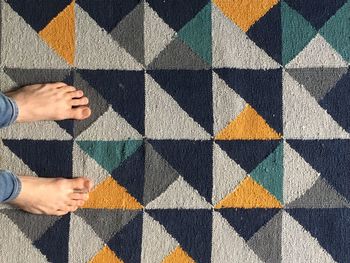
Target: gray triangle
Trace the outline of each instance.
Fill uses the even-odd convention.
[[[142,2],[137,6],[136,6],[134,10],[127,15],[110,33],[114,40],[115,40],[126,50],[135,58],[141,63],[145,65],[144,52],[144,3]]]
[[[252,236],[248,242],[248,244],[255,253],[265,262],[269,262],[273,263],[277,262],[281,262],[281,251],[282,217],[282,213],[280,212],[274,216],[271,220],[256,233]]]
[[[176,38],[158,55],[148,67],[150,69],[190,69],[194,70],[201,69],[209,69],[209,65],[206,63],[186,45],[180,39]]]
[[[287,205],[287,207],[292,208],[349,208],[350,206],[349,202],[343,197],[331,186],[327,183],[325,179],[319,178],[311,188],[306,191],[304,195]]]
[[[107,243],[109,240],[135,217],[140,211],[125,210],[121,210],[93,209],[83,209],[78,211],[74,213],[79,216],[85,220],[102,240]]]
[[[79,73],[75,73],[74,80],[74,86],[78,88],[79,89],[83,90],[84,94],[84,96],[88,97],[89,101],[89,107],[91,108],[91,112],[92,112],[90,117],[82,121],[75,121],[74,124],[74,137],[76,137],[80,134],[85,130],[95,121],[108,110],[108,104],[104,98],[93,88],[91,87],[87,81],[83,79]]]
[[[347,68],[308,68],[300,69],[294,68],[296,69],[287,69],[286,71],[296,80],[305,87],[316,100],[319,101],[333,88],[343,75],[347,72]]]
[[[5,209],[0,212],[8,216],[18,227],[28,238],[34,242],[40,238],[47,230],[50,227],[58,220],[61,218],[56,216],[38,215],[30,214],[21,210]]]
[[[70,69],[26,69],[8,68],[4,68],[4,72],[20,87],[25,85],[29,85],[34,84],[43,83],[62,82],[70,73]]]
[[[161,157],[153,148],[150,144],[146,142],[145,145],[145,175],[144,190],[143,201],[145,205],[147,204],[159,196],[180,176],[176,170],[170,166],[170,164]]]

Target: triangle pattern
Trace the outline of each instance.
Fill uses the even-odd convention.
[[[230,121],[236,118],[245,107],[246,103],[234,90],[227,86],[224,80],[220,79],[220,77],[213,71],[213,104],[214,122],[213,126],[214,134],[216,134],[230,123]]]
[[[75,45],[75,20],[74,7],[75,3],[73,0],[69,5],[54,18],[50,22],[50,23],[43,28],[39,33],[40,37],[52,48],[63,58],[67,61],[68,64],[73,65],[74,61]]]
[[[142,69],[142,66],[123,48],[105,31],[100,28],[96,23],[79,5],[75,5],[76,25],[76,43],[75,64],[78,68],[101,69],[99,68],[108,69],[122,69],[135,70]]]
[[[350,208],[350,203],[336,191],[333,187],[329,185],[325,179],[319,178],[313,185],[311,188],[306,191],[304,195],[292,202],[288,204],[288,207],[293,208]]]
[[[243,31],[228,18],[213,4],[212,11],[212,37],[213,41],[212,45],[213,67],[218,68],[228,67],[229,68],[271,69],[280,67],[280,65],[270,57],[251,40],[246,35]],[[230,56],[225,55],[230,53]]]
[[[195,261],[179,246],[178,245],[170,254],[164,258],[162,262],[165,263],[172,263],[176,262],[187,263],[195,263]]]
[[[113,251],[106,245],[105,245],[89,262],[90,263],[108,262],[123,263],[123,261],[119,259]]]
[[[29,262],[46,263],[47,261],[46,257],[36,248],[32,244],[31,240],[25,237],[19,228],[10,220],[4,215],[0,213],[0,222],[2,226],[0,229],[0,239],[1,245],[0,254],[0,258],[6,262]],[[13,253],[9,253],[9,251],[13,251],[13,242],[15,239],[16,245],[20,247],[22,251],[25,251],[25,253],[16,253],[16,255]]]
[[[210,135],[191,117],[179,105],[173,98],[160,87],[158,83],[154,81],[152,77],[146,74],[146,88],[145,131],[148,138],[155,139],[209,139]]]
[[[321,29],[320,33],[342,56],[345,60],[350,61],[350,45],[348,40],[350,36],[349,33],[347,21],[349,20],[349,13],[350,3],[348,2],[343,5],[341,9],[339,9],[335,15],[329,19]]]
[[[133,154],[134,154],[141,145],[143,141],[137,140],[128,140],[124,141],[77,141],[77,143],[81,148],[85,152],[105,169],[110,173]]]
[[[215,204],[218,202],[231,192],[247,175],[245,171],[220,148],[220,146],[215,143],[213,145],[213,190],[212,203]]]
[[[145,212],[143,216],[143,222],[142,245],[142,251],[141,258],[145,260],[145,262],[149,263],[156,262],[160,262],[168,255],[178,246],[178,242],[165,230],[166,229]]]
[[[141,139],[142,137],[126,120],[117,113],[109,106],[106,112],[101,116],[89,127],[78,136],[75,140],[82,141],[95,141],[99,140],[108,141],[124,140],[131,139]]]
[[[211,246],[211,241],[212,217],[212,213],[210,210],[198,209],[193,210],[189,209],[173,210],[175,209],[161,209],[157,210],[148,210],[147,213],[164,226],[168,233],[172,235],[177,240],[184,251],[197,262],[210,262]],[[178,222],[182,222],[181,227],[179,227]],[[198,240],[201,240],[200,245],[198,247]]]
[[[185,69],[192,70],[205,69],[209,69],[209,65],[179,38],[176,38],[170,42],[158,55],[148,66],[148,69]]]
[[[321,247],[317,239],[314,237],[302,226],[286,212],[282,212],[282,244],[281,253],[283,263],[292,263],[297,258],[302,258],[306,261],[312,263],[324,262],[327,263],[334,263],[335,261],[325,249]],[[305,244],[307,244],[307,249],[305,249]]]
[[[284,72],[283,77],[283,98],[284,104],[283,103],[284,120],[284,136],[287,138],[312,139],[348,138],[349,138],[349,134],[341,127],[334,120],[317,102],[309,93],[306,89],[305,89],[288,74]]]
[[[314,27],[301,15],[293,9],[284,1],[282,1],[281,4],[282,40],[282,59],[283,65],[288,64],[311,40],[317,33]]]
[[[144,45],[145,55],[145,64],[149,65],[153,60],[160,52],[162,50],[170,43],[176,33],[173,29],[168,26],[149,5],[145,0],[144,13],[144,41],[145,47]]]
[[[208,203],[206,201],[203,197],[180,176],[161,194],[161,195],[151,202],[145,207],[148,209],[196,209],[203,208],[210,209],[211,205]]]
[[[317,34],[301,52],[292,60],[286,65],[286,68],[300,68],[321,67],[346,67],[348,64],[333,48],[320,34]]]
[[[282,212],[277,213],[274,217],[263,226],[249,239],[248,244],[255,253],[265,262],[281,262],[281,248],[282,216]],[[269,248],[267,250],[267,243]]]
[[[114,180],[110,177],[95,187],[89,195],[89,200],[84,204],[84,208],[88,208],[121,209],[126,209],[133,210],[142,209],[142,205],[133,197],[129,194],[125,188],[121,186]]]
[[[178,36],[194,51],[203,59],[210,65],[212,60],[211,47],[212,40],[211,35],[212,35],[211,26],[212,25],[211,18],[211,3],[208,3],[196,16],[183,27],[182,27],[178,33]]]
[[[255,208],[251,209],[220,209],[219,212],[237,232],[245,241],[247,241],[252,238],[255,233],[259,231],[260,228],[264,226],[278,213],[279,209],[268,209]]]
[[[320,174],[311,167],[289,144],[285,142],[283,148],[284,152],[283,154],[284,160],[283,183],[283,193],[284,203],[288,204],[303,195],[308,189],[312,187],[318,178],[319,178]]]
[[[309,68],[305,69],[292,69],[286,70],[290,76],[291,76],[301,84],[302,84],[305,89],[307,89],[310,94],[318,101],[322,100],[325,95],[331,90],[348,70],[347,68]]]
[[[75,214],[84,219],[85,222],[89,224],[97,235],[106,243],[118,232],[122,230],[129,222],[135,218],[139,211],[129,210],[118,210],[112,209],[114,210],[100,209],[81,209],[83,210],[78,210]]]
[[[144,184],[143,203],[147,205],[150,202],[155,199],[159,196],[180,176],[176,170],[172,168],[168,162],[164,158],[155,151],[151,144],[145,142],[145,167]]]
[[[3,16],[2,35],[2,39],[11,39],[11,42],[4,42],[2,53],[2,63],[8,67],[31,68],[54,68],[56,69],[69,68],[69,65],[49,47],[46,43],[42,41],[39,35],[19,16],[12,10],[8,3],[3,3],[2,18]],[[14,45],[9,43],[17,43]],[[28,43],[32,43],[29,46]],[[63,3],[67,1],[62,1]]]
[[[124,17],[110,33],[114,40],[115,40],[127,51],[142,64],[144,64],[144,29],[143,31],[144,23],[144,5],[143,1],[135,7],[131,12]],[[124,3],[120,6],[124,6]]]
[[[282,204],[272,195],[265,189],[248,176],[236,187],[236,188],[233,192],[229,194],[216,205],[215,208],[282,208]]]
[[[257,182],[272,194],[283,204],[283,142],[281,142],[279,146],[262,162],[250,173],[250,176]]]
[[[219,212],[213,211],[213,227],[212,250],[212,263],[218,263],[227,261],[232,262],[241,262],[262,263],[258,256],[249,247],[246,242],[231,226],[227,221],[227,220],[223,218]]]
[[[239,114],[237,118],[230,122],[228,126],[227,126],[218,133],[215,138],[217,140],[237,140],[241,139],[246,140],[263,140],[280,139],[281,135],[274,131],[258,113],[248,104],[247,104],[243,111]]]
[[[89,262],[104,245],[104,242],[99,238],[91,227],[80,217],[73,213],[72,212],[70,222],[69,245],[69,262],[76,263],[85,262]],[[82,236],[89,236],[89,242],[81,242]]]

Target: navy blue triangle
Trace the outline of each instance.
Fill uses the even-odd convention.
[[[188,114],[211,134],[212,134],[213,117],[212,108],[212,74],[211,70],[153,70],[148,72],[160,85],[165,91],[171,95]]]
[[[123,260],[123,262],[140,262],[141,258],[141,253],[142,231],[142,225],[143,219],[142,221],[143,216],[142,212],[141,212],[111,239],[107,244],[116,254],[119,258]]]
[[[231,69],[226,68],[215,70],[222,79],[245,100],[263,117],[270,126],[278,132],[282,134],[282,70],[280,69],[261,70],[241,69]]]
[[[84,79],[104,97],[106,101],[112,105],[113,109],[123,117],[135,128],[142,134],[144,134],[144,112],[145,104],[144,71],[131,71],[109,70],[78,70],[78,73],[81,74]]]
[[[40,239],[36,240],[33,244],[45,255],[49,261],[55,263],[68,262],[68,252],[69,234],[70,214],[64,216],[59,220],[52,226],[42,235]]]
[[[182,248],[197,262],[211,262],[211,248],[212,226],[212,212],[209,210],[200,209],[190,210],[189,209],[185,210],[160,209],[158,210],[147,210],[147,213],[162,224],[165,228],[179,243]]]
[[[5,145],[14,153],[28,165],[38,176],[45,177],[61,177],[72,178],[72,153],[73,141],[59,141],[21,140],[3,140],[4,145]]]
[[[350,256],[350,209],[346,208],[320,209],[307,209],[301,208],[299,209],[287,209],[288,213],[292,215],[306,230],[310,232],[312,236],[316,238],[322,247],[339,263],[345,263],[349,262]]]
[[[143,199],[144,179],[144,175],[145,153],[144,144],[142,144],[134,154],[124,161],[123,160],[122,164],[113,171],[112,172],[112,177],[121,185],[127,189],[130,194],[134,197],[142,204]]]
[[[8,0],[7,2],[11,7],[15,11],[35,30],[38,32],[44,28],[50,21],[68,5],[73,1],[71,0],[61,0],[57,1],[41,0]]]
[[[337,82],[336,86],[331,89],[319,103],[322,107],[326,109],[329,114],[347,131],[350,132],[350,120],[349,116],[350,102],[350,71],[346,74]]]
[[[331,0],[333,1],[325,0],[285,0],[288,4],[291,7],[297,11],[307,20],[318,30],[342,7],[348,0]]]
[[[212,176],[212,141],[200,141],[178,140],[171,140],[153,141],[149,141],[153,147],[174,169],[178,171],[189,184],[193,187],[211,204],[212,184],[213,179]]]
[[[350,159],[350,140],[332,139],[334,140],[288,140],[289,145],[297,151],[305,161],[311,165],[316,170],[341,194],[349,200],[350,200],[350,179],[349,175]]]
[[[238,233],[241,236],[247,241],[263,226],[276,214],[281,210],[279,209],[266,209],[262,208],[248,209],[240,209],[236,208],[234,209],[228,208],[230,209],[222,209],[218,210],[220,213]]]
[[[274,151],[279,144],[281,140],[237,140],[223,141],[219,140],[215,141],[228,155],[232,159],[237,163],[248,173],[249,173],[260,163]]]
[[[282,36],[281,17],[280,2],[273,7],[258,21],[248,30],[247,35],[260,47],[270,56],[279,63],[282,64]]]
[[[100,26],[104,28],[107,32],[111,32],[123,18],[135,8],[140,2],[140,0],[90,0],[77,0],[78,5],[84,9],[96,22]]]
[[[147,0],[152,9],[154,9],[161,18],[172,28],[176,31],[178,31],[188,22],[210,1],[208,0],[201,0],[191,1],[185,0],[167,1],[151,0]]]

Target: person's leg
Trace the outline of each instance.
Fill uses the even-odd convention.
[[[30,85],[5,94],[0,94],[0,128],[5,127],[15,122],[26,122],[44,120],[53,120],[74,119],[81,120],[90,116],[92,110],[87,106],[88,101],[81,90],[77,90],[75,87],[69,86],[61,82],[56,83]],[[8,171],[2,171],[0,174],[0,194],[5,200],[0,199],[0,202],[5,202],[18,207],[28,212],[37,214],[62,215],[75,210],[83,205],[88,198],[88,192],[92,190],[93,184],[89,179],[82,177],[72,179],[56,178],[44,178],[28,176],[18,176]]]
[[[10,98],[6,96],[0,92],[0,128],[6,127],[13,123],[17,119],[18,113],[18,108],[15,102]]]
[[[22,185],[20,179],[15,175],[11,172],[7,170],[0,170],[0,202],[7,202],[11,201],[16,198],[17,198],[21,190]]]

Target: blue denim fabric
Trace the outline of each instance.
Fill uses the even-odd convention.
[[[0,202],[5,202],[10,201],[14,199],[18,196],[20,192],[22,187],[21,182],[18,177],[18,176],[7,170],[0,170]],[[0,92],[0,128],[8,126],[13,123],[17,119],[18,113],[18,109],[17,105],[14,100],[6,96]]]
[[[0,92],[0,128],[8,126],[13,123],[17,119],[18,113],[18,109],[17,105],[14,100],[6,96]]]
[[[7,202],[12,200],[16,198],[19,194],[21,190],[22,186],[21,182],[18,177],[18,176],[7,170],[0,170],[0,202]]]

